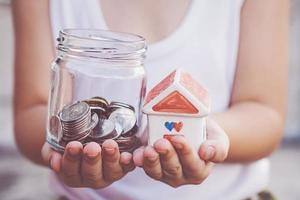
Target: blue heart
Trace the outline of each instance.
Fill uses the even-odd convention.
[[[174,127],[174,122],[165,122],[165,124],[164,124],[166,128],[170,131],[172,131],[172,130]]]

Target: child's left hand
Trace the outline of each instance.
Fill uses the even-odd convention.
[[[216,123],[211,119],[207,121],[207,135],[208,139],[201,145],[197,154],[196,150],[190,145],[189,145],[185,138],[181,136],[173,136],[170,140],[162,139],[158,140],[153,146],[142,147],[136,150],[133,155],[135,165],[143,168],[146,174],[156,180],[161,181],[173,187],[177,187],[181,185],[190,184],[200,184],[207,178],[214,162],[223,162],[227,156],[229,148],[229,140],[224,130]]]

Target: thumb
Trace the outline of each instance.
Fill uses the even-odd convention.
[[[214,121],[211,119],[207,119],[207,125],[206,123],[207,131],[207,140],[202,143],[199,150],[199,154],[200,158],[206,161],[217,162],[215,163],[223,162],[227,157],[229,149],[229,139],[227,135],[223,129]]]
[[[61,168],[61,164],[62,156],[61,154],[53,150],[48,143],[45,143],[42,148],[41,153],[43,160],[46,166],[50,167],[51,169],[57,173],[59,173]]]

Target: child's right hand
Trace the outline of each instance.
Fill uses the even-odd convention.
[[[42,156],[46,164],[57,173],[63,182],[70,187],[82,187],[99,188],[103,188],[111,184],[115,181],[120,179],[127,173],[135,168],[133,163],[132,154],[125,152],[121,154],[119,153],[118,144],[112,140],[106,140],[103,144],[101,149],[100,145],[94,142],[88,143],[85,147],[79,142],[74,141],[67,144],[63,155],[51,149],[50,144],[45,143],[42,149]]]

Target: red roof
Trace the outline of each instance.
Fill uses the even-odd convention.
[[[147,97],[145,101],[144,105],[148,104],[149,102],[157,96],[163,91],[166,89],[173,83],[175,75],[176,75],[176,70],[175,70],[171,73],[160,82],[153,88],[151,89],[147,95]]]
[[[180,84],[185,88],[207,107],[209,106],[210,100],[208,93],[208,91],[203,87],[194,79],[193,79],[191,75],[185,72],[182,72],[180,78]]]
[[[208,114],[210,107],[210,98],[207,90],[198,83],[192,76],[187,73],[177,69],[171,73],[153,88],[148,94],[145,101],[144,108],[144,112],[149,113],[149,112],[162,113],[174,113],[183,114],[200,115],[200,116]]]

